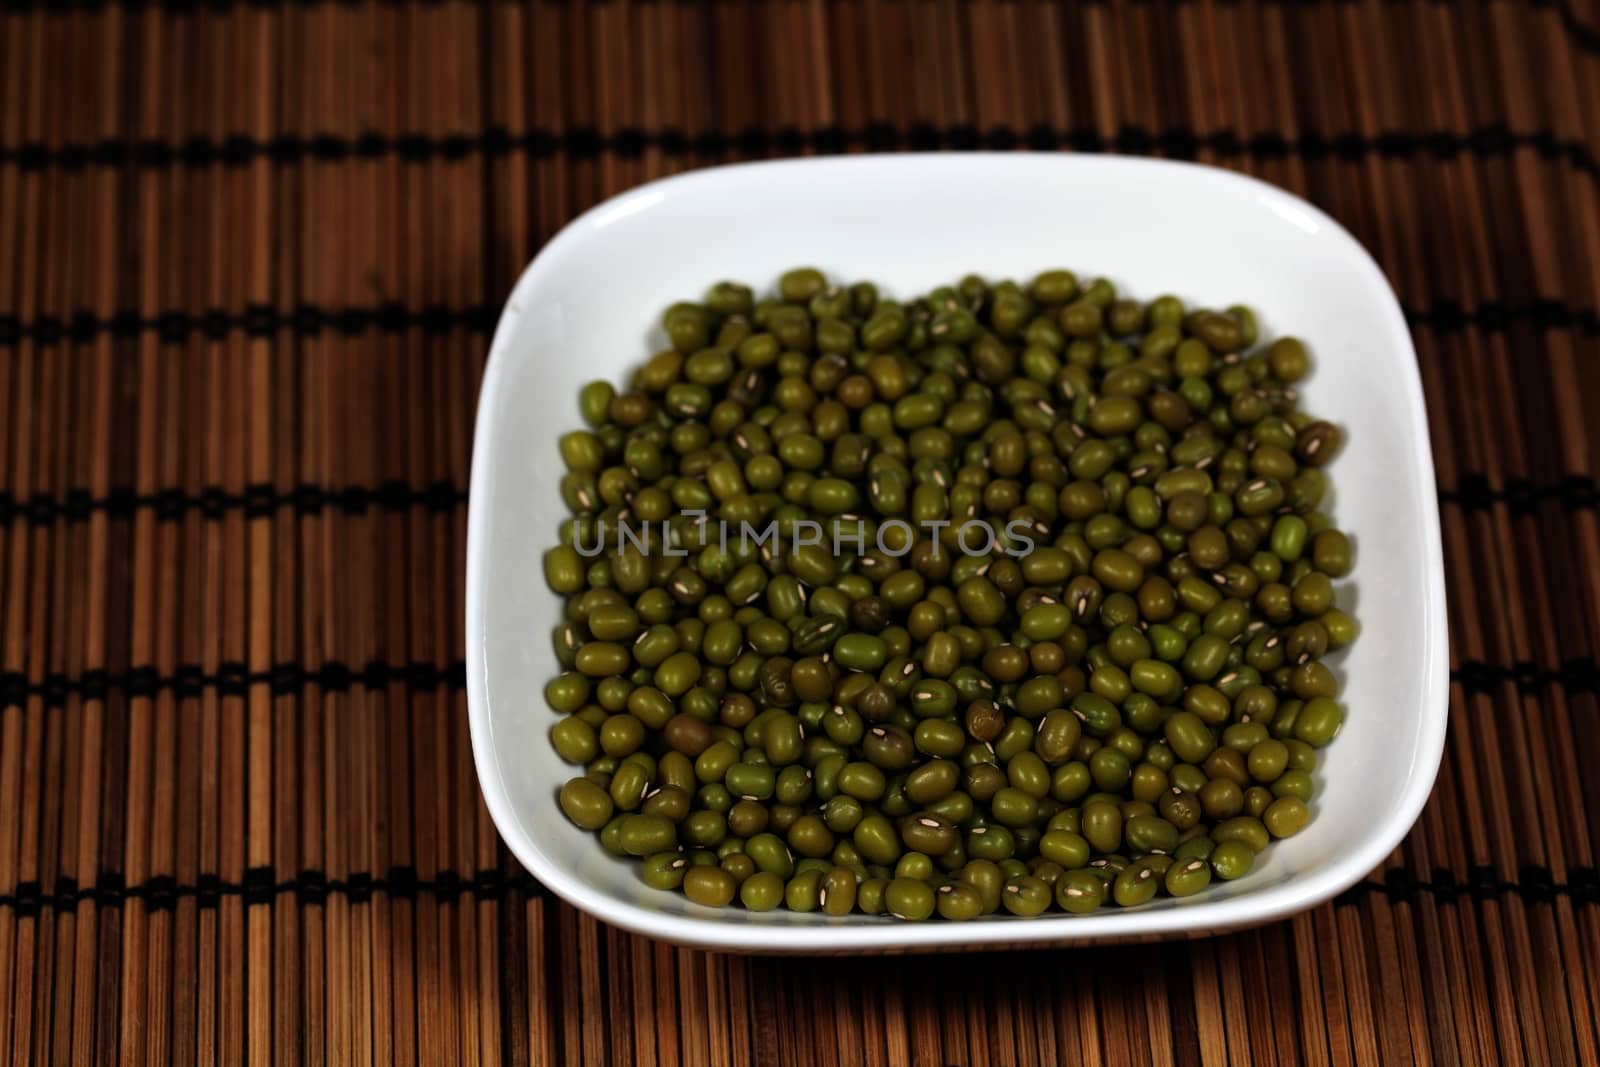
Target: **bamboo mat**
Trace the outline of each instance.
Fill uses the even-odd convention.
[[[0,15],[0,1063],[742,1064],[1594,1064],[1600,1061],[1599,777],[1600,530],[1596,514],[1600,341],[1600,6],[1594,2],[1097,4],[1069,9],[1024,0],[512,3],[8,2]],[[1437,788],[1416,830],[1384,867],[1332,905],[1253,932],[1188,944],[921,960],[741,960],[676,949],[607,929],[549,898],[501,849],[474,786],[463,693],[462,568],[474,398],[494,309],[539,244],[588,204],[655,176],[735,159],[791,154],[981,147],[1148,153],[1201,160],[1255,174],[1307,196],[1352,228],[1393,279],[1414,325],[1439,472],[1452,627],[1451,734]]]

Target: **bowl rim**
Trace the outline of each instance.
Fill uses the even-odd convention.
[[[968,153],[894,153],[756,161],[711,167],[658,178],[600,202],[573,219],[545,244],[518,277],[494,330],[479,393],[469,494],[466,573],[466,631],[468,712],[475,767],[486,807],[497,830],[516,859],[544,886],[571,905],[607,923],[646,936],[695,948],[771,954],[1009,948],[1199,936],[1271,922],[1321,904],[1361,881],[1393,852],[1420,816],[1441,766],[1448,719],[1448,646],[1442,544],[1436,491],[1422,493],[1424,575],[1422,692],[1416,748],[1401,798],[1359,847],[1309,874],[1223,900],[1204,900],[1156,911],[1108,911],[1089,916],[1050,916],[1021,921],[999,916],[968,923],[907,923],[859,916],[799,923],[731,922],[715,909],[689,904],[691,915],[670,914],[598,894],[531,844],[501,776],[490,726],[486,687],[488,666],[483,621],[488,512],[488,458],[499,418],[493,398],[513,357],[509,350],[531,294],[567,249],[609,223],[664,202],[672,193],[783,172],[908,167],[979,168],[1003,161],[1016,166],[1183,171],[1193,182],[1241,186],[1315,222],[1383,297],[1373,311],[1399,347],[1401,386],[1417,427],[1409,459],[1430,490],[1436,488],[1426,411],[1414,345],[1397,297],[1372,255],[1341,224],[1304,198],[1253,176],[1200,163],[1108,154],[972,152]]]

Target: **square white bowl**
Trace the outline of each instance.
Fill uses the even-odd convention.
[[[1415,353],[1396,298],[1372,258],[1341,226],[1302,199],[1249,177],[1197,165],[1118,157],[984,154],[873,156],[749,164],[698,171],[645,185],[595,207],[555,236],[518,280],[494,335],[478,411],[470,502],[467,603],[467,675],[474,756],[488,809],[514,855],[550,890],[604,921],[669,941],[731,951],[786,953],[882,952],[1011,947],[1201,935],[1273,920],[1325,901],[1366,875],[1394,849],[1419,814],[1438,770],[1447,720],[1447,635],[1435,484]],[[589,379],[617,380],[662,344],[659,311],[725,278],[770,287],[784,269],[814,264],[836,280],[869,279],[902,298],[976,270],[988,277],[1026,279],[1047,266],[1110,277],[1124,292],[1146,299],[1168,291],[1204,305],[1251,304],[1267,337],[1291,332],[1306,339],[1315,357],[1303,404],[1348,429],[1348,444],[1330,470],[1336,518],[1358,546],[1355,573],[1340,592],[1343,606],[1359,591],[1360,636],[1342,662],[1347,725],[1324,754],[1311,823],[1299,836],[1273,845],[1250,875],[1187,899],[1085,916],[995,917],[963,924],[709,909],[641,884],[636,865],[615,859],[560,814],[554,793],[573,772],[551,749],[542,686],[559,670],[549,638],[561,605],[543,581],[541,561],[563,515],[557,435],[580,425],[575,393]]]

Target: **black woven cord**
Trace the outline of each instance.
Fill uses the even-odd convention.
[[[174,486],[140,494],[124,487],[96,497],[83,489],[70,489],[60,494],[37,493],[21,499],[0,490],[0,524],[22,519],[37,526],[63,521],[81,522],[99,514],[124,519],[139,511],[152,510],[160,521],[177,521],[195,511],[211,521],[240,510],[248,517],[265,517],[287,509],[306,517],[332,512],[355,516],[369,511],[402,512],[416,507],[445,514],[466,504],[467,489],[444,480],[417,487],[398,481],[386,481],[373,486],[326,487],[305,483],[286,490],[263,484],[251,484],[239,493],[212,486],[189,492]],[[1542,502],[1556,502],[1566,511],[1595,510],[1600,487],[1592,476],[1571,473],[1550,484],[1536,484],[1523,477],[1509,477],[1501,488],[1492,487],[1485,473],[1461,474],[1454,488],[1440,490],[1440,501],[1471,511],[1484,510],[1503,503],[1516,515],[1533,513]]]
[[[105,335],[124,340],[151,333],[168,344],[181,344],[196,336],[219,342],[237,331],[251,337],[271,338],[285,333],[302,338],[334,333],[347,338],[373,331],[392,334],[413,330],[436,336],[459,330],[475,335],[486,335],[494,325],[494,315],[485,304],[455,308],[437,305],[416,309],[395,305],[368,308],[350,307],[333,309],[306,303],[285,310],[259,306],[231,312],[216,308],[195,312],[175,309],[149,316],[126,310],[103,316],[83,309],[63,315],[43,315],[25,321],[12,314],[0,314],[0,348],[15,347],[28,341],[43,348],[67,343],[88,344]],[[1425,307],[1408,307],[1403,310],[1412,326],[1446,335],[1471,330],[1496,335],[1523,324],[1539,330],[1559,329],[1587,336],[1600,336],[1600,311],[1549,298],[1520,304],[1486,301],[1469,308],[1452,299],[1441,299]]]
[[[53,673],[31,681],[18,672],[0,672],[0,707],[19,706],[31,698],[41,699],[46,706],[61,707],[69,697],[101,700],[114,691],[132,698],[148,698],[166,692],[190,698],[212,688],[227,696],[243,696],[258,685],[277,695],[293,695],[313,686],[324,692],[344,692],[358,686],[371,690],[402,684],[409,692],[462,691],[466,685],[465,661],[444,665],[371,661],[358,668],[335,660],[314,668],[295,661],[284,661],[264,670],[251,671],[239,662],[223,662],[211,673],[195,665],[182,665],[169,674],[160,674],[153,666],[137,666],[120,675],[97,669],[74,676]],[[1452,681],[1461,684],[1468,694],[1490,694],[1507,683],[1526,695],[1557,686],[1572,695],[1600,693],[1600,667],[1591,656],[1568,659],[1555,668],[1527,662],[1500,664],[1474,660],[1463,660],[1451,674]]]
[[[1202,132],[1180,124],[1157,129],[1128,123],[1108,137],[1091,127],[938,125],[924,122],[902,124],[879,120],[858,128],[749,127],[732,132],[624,127],[608,133],[591,127],[513,131],[497,127],[439,135],[363,131],[354,135],[289,134],[263,139],[239,132],[218,139],[197,137],[181,141],[109,138],[97,141],[54,144],[31,142],[0,146],[0,161],[28,170],[127,167],[150,170],[240,167],[263,159],[282,166],[395,158],[410,163],[512,155],[589,159],[608,154],[634,159],[651,150],[674,156],[836,154],[852,151],[1069,150],[1090,153],[1158,154],[1188,160],[1204,153],[1227,158],[1330,160],[1500,158],[1524,149],[1600,181],[1600,164],[1584,141],[1561,137],[1553,129],[1513,130],[1502,123],[1483,124],[1467,130],[1410,130],[1310,132],[1291,137],[1275,132],[1241,133],[1230,128]]]
[[[240,493],[212,486],[189,492],[174,486],[140,494],[122,486],[98,497],[81,488],[54,495],[40,492],[21,499],[0,490],[0,524],[21,518],[35,525],[47,525],[60,520],[81,522],[101,513],[112,518],[127,518],[140,511],[152,510],[160,521],[176,521],[195,511],[212,521],[232,512],[242,512],[248,517],[264,517],[288,508],[302,517],[332,512],[355,516],[369,511],[400,512],[419,507],[442,513],[457,509],[467,501],[466,489],[443,480],[419,487],[396,481],[386,481],[373,486],[325,487],[306,483],[282,490],[266,484],[251,484]]]
[[[0,897],[0,908],[10,908],[20,915],[37,915],[41,910],[70,911],[87,901],[108,908],[120,908],[130,901],[142,901],[149,910],[170,909],[183,900],[194,899],[199,907],[215,907],[223,898],[238,897],[248,905],[272,904],[290,896],[303,905],[319,905],[332,896],[343,896],[359,902],[380,894],[396,900],[429,897],[440,900],[552,899],[548,890],[527,872],[484,869],[468,874],[446,869],[428,877],[407,866],[396,866],[383,873],[356,873],[337,879],[316,868],[281,878],[271,866],[249,868],[241,881],[228,881],[215,874],[201,874],[194,883],[181,883],[166,873],[129,886],[117,871],[100,872],[92,886],[80,886],[76,880],[61,876],[47,891],[36,881],[21,882]],[[1516,899],[1539,905],[1564,897],[1583,907],[1600,904],[1600,874],[1588,867],[1570,868],[1565,882],[1557,881],[1547,866],[1528,864],[1519,867],[1516,878],[1502,878],[1492,866],[1473,866],[1463,878],[1446,869],[1436,869],[1423,879],[1403,867],[1385,871],[1381,880],[1367,879],[1339,895],[1334,903],[1346,906],[1378,894],[1393,902],[1413,902],[1426,896],[1443,903],[1454,903],[1464,898],[1481,901]]]
[[[1514,879],[1502,878],[1494,868],[1484,865],[1472,866],[1463,879],[1447,869],[1435,868],[1425,880],[1406,868],[1393,868],[1385,871],[1381,880],[1368,879],[1358,883],[1335,898],[1335,905],[1349,906],[1376,894],[1392,902],[1414,902],[1426,896],[1440,903],[1455,903],[1465,898],[1480,901],[1495,901],[1514,898],[1530,904],[1545,904],[1566,896],[1576,905],[1600,904],[1600,881],[1594,868],[1578,867],[1569,869],[1567,882],[1557,882],[1547,866],[1524,864]]]
[[[20,916],[37,915],[41,910],[70,911],[88,901],[107,908],[121,908],[130,901],[141,901],[149,911],[169,910],[183,900],[192,899],[202,908],[216,907],[223,898],[238,897],[247,905],[272,904],[289,894],[305,905],[319,905],[331,896],[343,896],[359,902],[380,894],[393,899],[415,899],[425,896],[445,901],[468,897],[478,900],[500,900],[514,895],[535,899],[550,899],[549,891],[526,872],[509,873],[489,868],[464,876],[448,868],[430,877],[420,877],[412,867],[397,866],[382,874],[360,873],[332,879],[319,869],[305,869],[290,877],[279,877],[272,867],[249,867],[241,881],[227,881],[214,874],[201,874],[193,884],[178,883],[171,874],[156,875],[143,882],[127,886],[120,871],[103,871],[92,886],[82,886],[74,879],[60,876],[47,892],[37,881],[19,882],[11,892],[0,894],[0,908],[11,908]]]
[[[217,343],[236,333],[253,338],[273,338],[285,333],[302,338],[328,334],[351,338],[372,332],[392,334],[415,330],[433,336],[459,330],[475,334],[486,334],[495,321],[492,310],[485,305],[408,307],[395,303],[363,307],[334,308],[305,302],[286,309],[254,304],[238,310],[211,308],[199,311],[172,309],[147,315],[127,308],[104,315],[83,309],[60,315],[44,315],[24,322],[14,315],[0,314],[0,347],[13,347],[27,340],[42,346],[70,343],[87,344],[105,336],[127,340],[150,334],[174,345],[197,337]]]
[[[394,664],[374,660],[356,668],[335,660],[314,668],[295,661],[285,661],[264,670],[249,671],[243,663],[225,662],[209,673],[196,665],[182,665],[169,674],[160,674],[153,666],[137,666],[118,676],[98,668],[74,677],[53,673],[33,682],[16,672],[0,672],[0,707],[19,706],[31,698],[40,698],[46,706],[61,707],[71,695],[88,700],[104,699],[111,692],[123,693],[130,698],[150,698],[164,692],[192,698],[211,688],[226,696],[244,696],[255,686],[265,686],[274,695],[292,695],[314,686],[325,692],[345,692],[358,686],[372,691],[398,684],[415,693],[432,692],[442,688],[456,693],[465,689],[465,661],[442,665],[417,662]]]

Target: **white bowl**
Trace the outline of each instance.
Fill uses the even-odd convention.
[[[1327,900],[1365,876],[1396,847],[1423,807],[1440,762],[1447,715],[1447,637],[1436,494],[1418,369],[1401,309],[1374,261],[1346,231],[1314,206],[1275,187],[1236,174],[1196,165],[1116,157],[999,154],[878,156],[761,163],[704,170],[647,184],[592,209],[557,235],[520,277],[496,329],[481,395],[473,463],[468,544],[467,673],[474,754],[488,810],[516,858],[557,895],[608,923],[678,943],[747,952],[825,953],[1020,946],[1200,935],[1274,920]],[[835,279],[877,281],[890,295],[916,294],[975,270],[991,278],[1024,278],[1053,265],[1111,278],[1123,291],[1147,299],[1168,291],[1213,307],[1244,301],[1258,310],[1264,336],[1290,332],[1306,338],[1316,358],[1304,405],[1348,428],[1348,445],[1331,469],[1337,520],[1359,546],[1354,580],[1341,591],[1344,605],[1358,587],[1361,636],[1342,661],[1347,725],[1325,753],[1310,825],[1299,836],[1273,845],[1249,876],[1190,898],[1086,916],[996,917],[962,924],[708,909],[640,883],[636,865],[614,859],[560,814],[554,792],[573,771],[552,752],[542,688],[558,669],[549,638],[560,608],[542,577],[541,552],[554,542],[560,517],[558,433],[579,426],[575,393],[589,379],[617,380],[661,344],[659,311],[723,278],[769,287],[784,269],[815,264]]]

